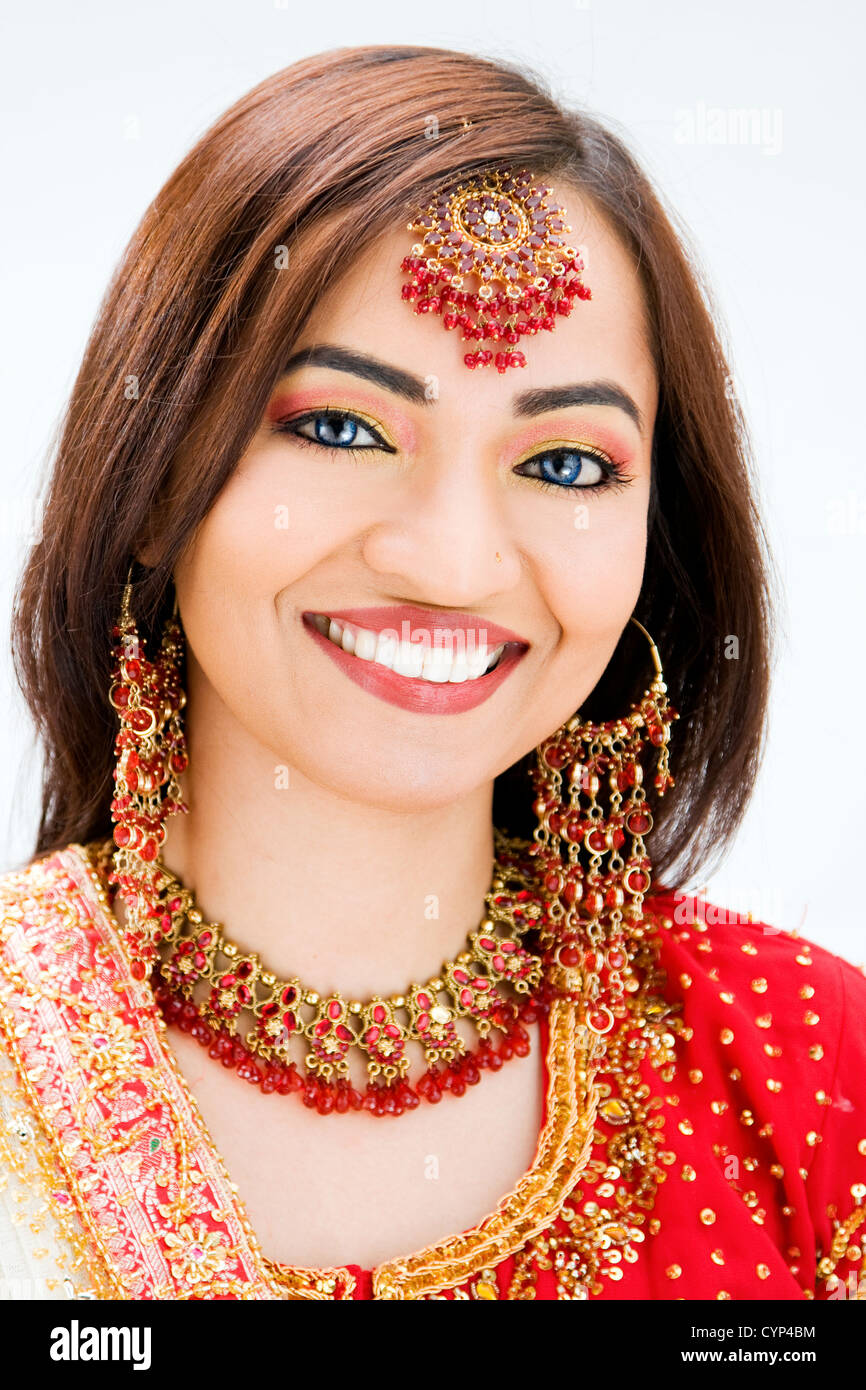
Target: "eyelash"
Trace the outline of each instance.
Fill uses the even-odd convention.
[[[319,450],[356,457],[370,452],[379,447],[390,453],[396,452],[381,437],[375,427],[363,418],[347,410],[334,410],[324,409],[311,412],[274,424],[275,432],[289,434],[302,445],[309,445]],[[590,458],[600,466],[605,474],[604,481],[583,485],[558,483],[550,480],[525,474],[521,475],[543,488],[563,493],[599,493],[605,491],[617,491],[629,485],[632,479],[625,474],[623,464],[588,446],[558,446],[552,449],[545,449],[521,462],[521,466],[532,463],[548,454],[554,455],[569,452]],[[354,446],[329,445],[297,433],[297,426],[323,418],[338,421],[350,420],[362,426],[379,441],[377,445]]]

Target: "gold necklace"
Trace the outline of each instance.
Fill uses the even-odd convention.
[[[322,995],[297,979],[281,980],[263,966],[256,953],[247,953],[226,938],[219,922],[206,922],[190,890],[161,863],[157,866],[159,889],[148,915],[160,923],[159,957],[151,975],[155,997],[166,1019],[189,1032],[215,1057],[266,1092],[298,1093],[306,1105],[326,1114],[364,1108],[376,1115],[397,1114],[417,1106],[421,1098],[436,1103],[446,1088],[457,1096],[479,1081],[482,1068],[498,1069],[510,1056],[528,1054],[530,1040],[526,1028],[546,1005],[544,959],[523,946],[523,936],[536,931],[542,947],[550,943],[543,898],[534,887],[527,843],[495,832],[495,867],[481,923],[467,938],[467,948],[423,984],[412,983],[405,995],[346,1001],[337,991]],[[405,1078],[410,1062],[405,1049],[410,1041],[422,1046],[428,1069],[413,1088]],[[349,1082],[349,1058],[353,1053],[365,1056],[368,1081],[363,1097]],[[455,1025],[457,1018],[469,1019],[481,1037],[476,1053],[468,1053]],[[303,1073],[291,1055],[303,1039]],[[497,1049],[488,1038],[492,1027],[505,1035]]]

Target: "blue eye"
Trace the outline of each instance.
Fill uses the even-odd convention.
[[[395,452],[377,432],[358,417],[345,411],[321,410],[283,422],[275,426],[276,431],[288,433],[301,440],[327,448],[349,452],[381,449],[387,452]]]
[[[618,464],[588,449],[569,446],[559,446],[544,451],[518,465],[514,471],[523,476],[536,478],[547,486],[563,489],[601,489],[628,481],[622,475]]]

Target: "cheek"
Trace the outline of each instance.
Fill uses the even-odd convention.
[[[647,490],[634,482],[628,494],[619,494],[571,507],[569,534],[548,535],[537,553],[537,578],[548,608],[562,629],[564,643],[573,637],[587,654],[586,644],[610,642],[611,634],[618,634],[632,612],[642,584],[647,542]]]
[[[207,515],[182,565],[188,579],[193,577],[195,587],[273,599],[276,593],[302,576],[341,542],[340,514],[328,500],[324,470],[304,469],[304,461],[278,445],[270,444],[247,454]]]

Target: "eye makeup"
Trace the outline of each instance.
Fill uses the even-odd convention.
[[[340,413],[355,417],[376,433],[395,452],[412,452],[417,446],[417,431],[402,419],[392,419],[386,427],[372,410],[381,403],[372,395],[365,401],[365,392],[352,390],[352,400],[340,399],[340,391],[314,387],[301,390],[287,390],[275,393],[266,411],[264,422],[276,431],[289,424],[318,415]]]

